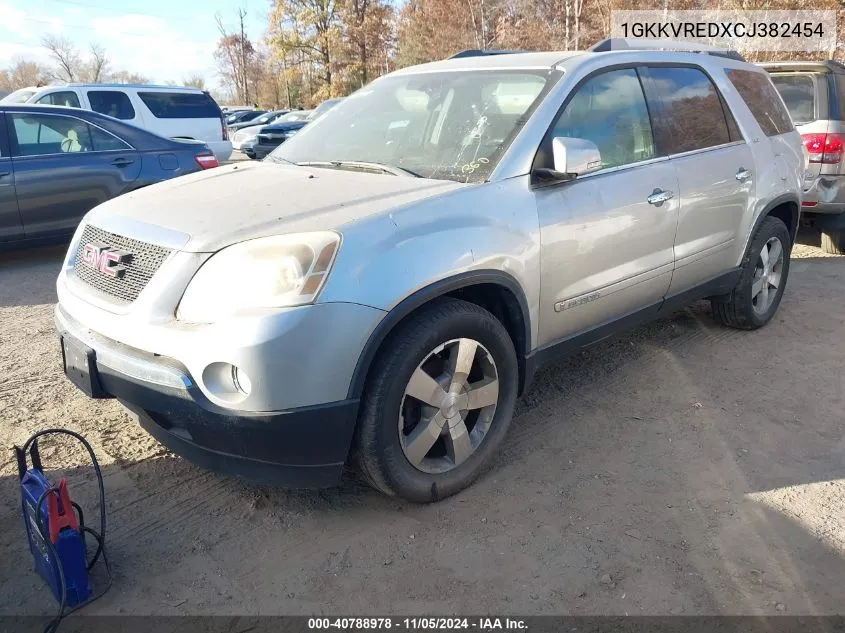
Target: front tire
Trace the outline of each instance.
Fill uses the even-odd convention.
[[[441,298],[408,319],[385,342],[368,378],[356,431],[355,450],[359,470],[372,486],[385,493],[421,503],[432,502],[455,494],[468,486],[482,473],[505,436],[513,413],[518,387],[518,365],[513,343],[503,325],[488,311],[474,304],[452,298]]]
[[[824,252],[834,255],[845,255],[845,231],[841,230],[833,230],[829,231],[821,231],[821,247]]]
[[[748,330],[758,329],[768,323],[777,311],[785,289],[789,271],[791,244],[790,234],[785,224],[778,218],[770,216],[765,218],[754,235],[741,265],[741,274],[736,286],[731,293],[711,300],[714,319],[721,324],[732,328]]]

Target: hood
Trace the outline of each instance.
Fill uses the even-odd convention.
[[[210,252],[247,239],[291,232],[336,229],[374,215],[471,185],[447,181],[257,162],[220,167],[164,182],[117,197],[97,207],[86,216],[86,221],[108,231],[191,252]]]

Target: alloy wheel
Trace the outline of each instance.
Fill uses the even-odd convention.
[[[758,314],[765,314],[776,299],[781,282],[784,259],[783,245],[778,237],[771,237],[764,245],[758,256],[758,260],[755,268],[751,294],[753,310]]]
[[[405,456],[416,469],[429,473],[440,473],[452,470],[468,459],[484,441],[494,417],[499,395],[499,381],[495,361],[487,349],[477,341],[467,338],[449,340],[431,351],[413,372],[407,384],[400,408],[398,426],[400,443]]]

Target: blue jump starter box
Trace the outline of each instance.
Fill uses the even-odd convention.
[[[36,571],[50,587],[57,601],[61,602],[64,596],[66,608],[72,608],[85,602],[91,597],[92,589],[88,575],[85,539],[69,495],[66,480],[62,478],[55,487],[43,474],[36,444],[30,451],[32,467],[26,468],[26,456],[19,452],[18,458],[23,516],[30,549]]]

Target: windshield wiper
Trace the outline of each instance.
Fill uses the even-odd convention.
[[[332,161],[308,161],[295,163],[302,166],[320,167],[334,169],[363,170],[361,171],[375,171],[392,175],[397,176],[413,177],[417,178],[422,177],[418,174],[406,169],[389,165],[373,162],[342,160],[336,160]]]

